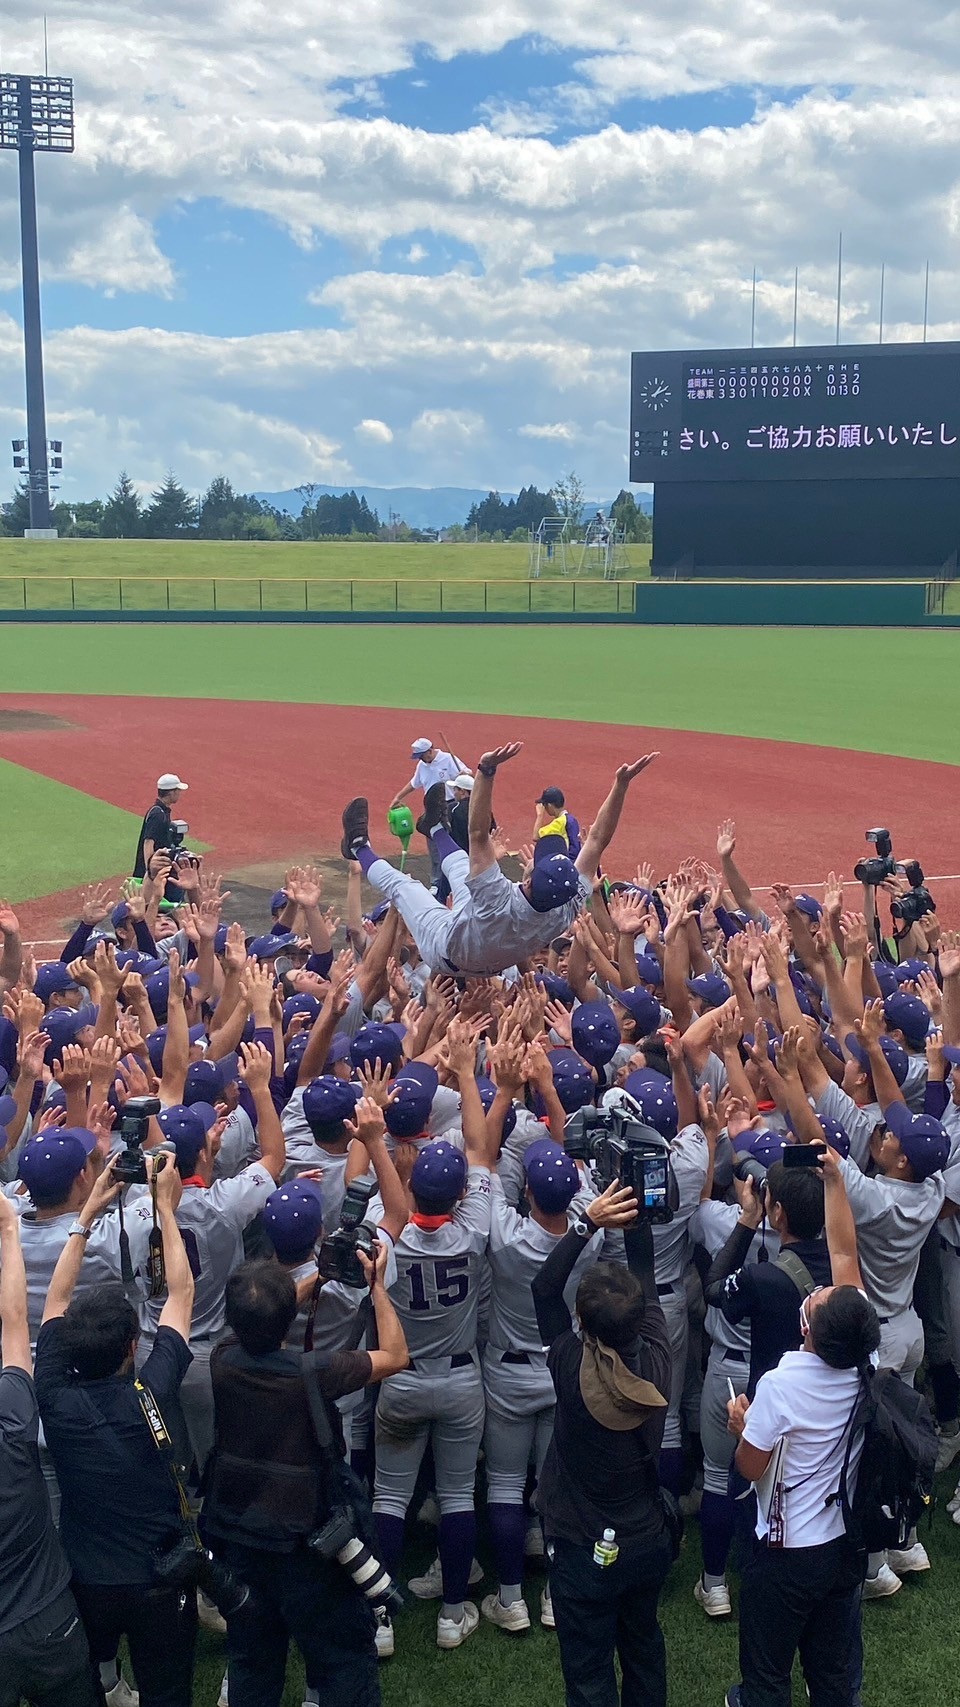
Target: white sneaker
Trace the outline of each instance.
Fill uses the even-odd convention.
[[[503,1630],[516,1633],[530,1629],[530,1619],[526,1602],[522,1598],[506,1607],[501,1601],[497,1593],[485,1596],[481,1604],[482,1615]]]
[[[225,1672],[223,1678],[217,1702],[217,1707],[229,1707],[228,1686],[228,1673]]]
[[[198,1589],[197,1594],[197,1601],[198,1619],[201,1627],[209,1632],[222,1635],[226,1634],[227,1626],[225,1620],[213,1602]]]
[[[478,1609],[474,1603],[465,1600],[463,1617],[460,1621],[439,1616],[437,1623],[437,1646],[442,1649],[451,1650],[459,1647],[475,1632],[479,1624],[480,1617]]]
[[[416,1598],[424,1600],[442,1598],[442,1570],[439,1556],[437,1556],[424,1575],[409,1580],[407,1585],[409,1590]],[[474,1587],[483,1580],[484,1570],[475,1557],[472,1561],[468,1580],[469,1586]]]
[[[732,1612],[732,1608],[729,1590],[725,1582],[710,1588],[705,1587],[702,1576],[697,1579],[694,1588],[694,1598],[710,1618],[729,1617]]]
[[[117,1683],[111,1690],[105,1692],[105,1700],[108,1707],[139,1707],[139,1693],[130,1686],[121,1674]],[[224,1705],[226,1700],[224,1695]]]
[[[384,1609],[380,1609],[376,1612],[377,1624],[375,1639],[376,1651],[378,1660],[382,1660],[393,1656],[395,1651],[394,1631],[391,1619]]]
[[[440,1512],[436,1497],[432,1494],[428,1494],[417,1513],[417,1521],[436,1528],[439,1524]]]
[[[948,1468],[960,1454],[960,1427],[951,1433],[942,1431],[939,1438],[935,1470],[938,1474]]]
[[[541,1593],[541,1598],[540,1602],[541,1608],[540,1620],[543,1627],[555,1631],[556,1625],[552,1604],[552,1600],[549,1588],[545,1588]]]
[[[862,1597],[864,1601],[874,1599],[885,1598],[897,1593],[902,1586],[901,1580],[890,1568],[887,1563],[882,1563],[876,1576],[865,1578]]]
[[[926,1551],[922,1544],[918,1542],[903,1550],[888,1550],[887,1561],[890,1568],[900,1577],[930,1570],[931,1564]]]
[[[959,1483],[950,1499],[946,1505],[946,1511],[952,1515],[958,1510],[960,1510],[960,1485]]]
[[[525,1537],[524,1552],[526,1559],[542,1559],[545,1555],[545,1546],[542,1528],[539,1520],[533,1520],[528,1528]]]

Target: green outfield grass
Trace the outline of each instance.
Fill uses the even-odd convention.
[[[528,572],[528,546],[521,544],[338,542],[269,543],[238,541],[61,540],[46,542],[0,538],[0,576],[191,578],[298,579],[410,580],[414,579],[525,580]],[[650,545],[628,547],[631,576],[649,575]]]
[[[960,722],[960,635],[950,630],[756,629],[618,626],[340,625],[145,624],[129,627],[57,624],[14,625],[5,630],[0,691],[31,693],[43,685],[61,692],[168,697],[172,690],[189,697],[503,712],[505,721],[521,716],[554,717],[759,737],[957,763]],[[892,681],[913,684],[911,704],[887,691]]]
[[[62,886],[64,869],[64,823],[69,824],[69,867],[73,883],[96,881],[104,872],[130,870],[141,820],[119,808],[12,763],[0,759],[0,800],[3,804],[0,825],[0,879],[5,897],[13,902],[58,891]]]

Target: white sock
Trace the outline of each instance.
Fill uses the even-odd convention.
[[[464,1603],[446,1603],[444,1602],[442,1606],[442,1616],[446,1619],[450,1619],[456,1622],[462,1622],[464,1615]]]

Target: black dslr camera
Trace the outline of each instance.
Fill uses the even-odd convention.
[[[231,1571],[203,1547],[193,1529],[186,1526],[178,1539],[167,1549],[154,1555],[154,1572],[156,1580],[165,1587],[193,1591],[199,1588],[215,1605],[225,1619],[235,1615],[249,1600],[251,1591],[247,1585],[235,1577]]]
[[[173,819],[170,825],[167,837],[167,845],[162,851],[166,853],[174,865],[185,865],[190,863],[198,857],[182,845],[189,830],[189,824],[183,819]]]
[[[923,871],[917,859],[898,863],[893,857],[891,833],[882,827],[866,831],[865,839],[875,844],[877,856],[858,862],[854,867],[854,877],[866,886],[877,887],[895,873],[905,876],[911,887],[908,893],[893,900],[891,904],[891,915],[906,925],[912,925],[926,914],[935,910],[935,904],[925,884]]]
[[[357,1254],[361,1253],[373,1261],[377,1239],[376,1229],[363,1218],[376,1188],[375,1181],[359,1178],[351,1182],[345,1192],[339,1225],[331,1235],[323,1239],[317,1257],[319,1275],[323,1281],[336,1281],[353,1288],[362,1288],[367,1282]]]
[[[143,1096],[128,1099],[121,1111],[118,1131],[123,1147],[117,1156],[114,1168],[114,1177],[125,1185],[147,1183],[146,1163],[141,1149],[146,1139],[150,1118],[160,1114],[161,1104],[157,1097]]]
[[[564,1149],[573,1159],[587,1162],[598,1189],[602,1191],[615,1182],[634,1191],[642,1218],[656,1225],[671,1222],[679,1204],[679,1191],[670,1161],[670,1144],[656,1130],[644,1123],[639,1107],[627,1093],[621,1092],[620,1106],[603,1109],[588,1107],[577,1112],[567,1124],[564,1135]]]

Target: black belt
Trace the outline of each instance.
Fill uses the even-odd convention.
[[[509,1351],[501,1353],[501,1364],[522,1365],[528,1365],[530,1361],[529,1353],[525,1351]]]
[[[664,1285],[657,1285],[657,1293],[658,1297],[674,1294],[677,1288],[677,1282]]]
[[[953,1244],[940,1235],[940,1244],[942,1249],[951,1253],[956,1257],[960,1257],[960,1247]]]
[[[456,1369],[474,1365],[475,1360],[473,1354],[468,1352],[450,1355],[449,1364],[450,1369]],[[418,1367],[412,1358],[408,1363],[407,1368],[415,1373]],[[429,1361],[444,1361],[443,1353],[438,1359]]]
[[[734,1361],[741,1364],[747,1364],[749,1360],[748,1354],[741,1350],[735,1350],[720,1347],[720,1355],[725,1359]]]

